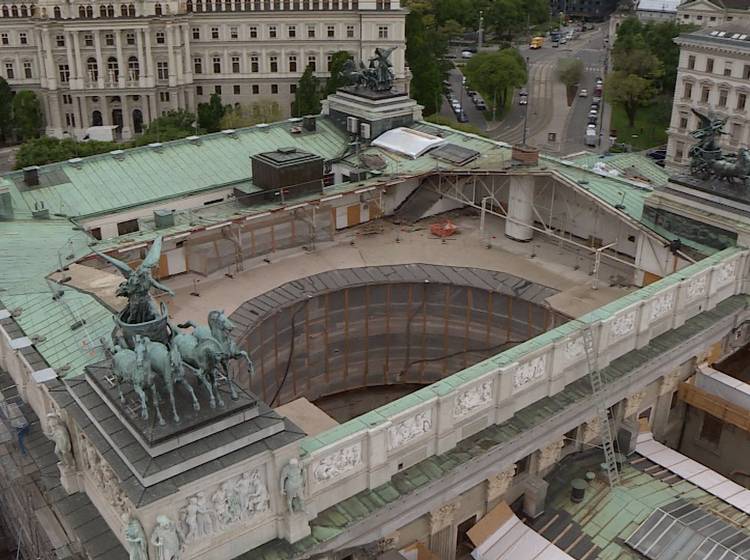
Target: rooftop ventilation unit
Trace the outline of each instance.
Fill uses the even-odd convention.
[[[195,145],[200,145],[202,142],[199,136],[195,135],[192,135],[185,138],[192,144]]]
[[[367,123],[361,123],[359,132],[362,139],[370,139],[371,137],[371,125]]]
[[[159,153],[162,151],[163,144],[160,142],[153,142],[155,143],[150,143],[149,142],[148,147]]]
[[[30,187],[39,185],[39,166],[29,166],[24,168],[23,169],[23,178],[25,185]]]
[[[70,164],[77,169],[81,169],[82,165],[82,158],[78,157],[74,158],[72,158],[68,160],[69,165]]]
[[[32,217],[35,219],[49,219],[49,209],[45,207],[44,201],[38,201],[34,203],[34,209],[32,212]]]
[[[358,125],[359,123],[357,118],[348,116],[346,122],[346,128],[347,132],[349,132],[356,135],[359,131]]]
[[[283,203],[292,198],[308,194],[317,194],[322,192],[324,159],[319,156],[291,147],[281,147],[274,151],[256,154],[251,156],[252,166],[252,178],[254,185],[263,189],[262,198],[266,200]],[[245,204],[251,202],[245,193],[235,191],[238,200]]]
[[[316,132],[316,116],[305,116],[303,119],[303,129],[308,132]]]
[[[113,150],[109,152],[115,160],[121,161],[125,159],[125,154],[124,150],[119,149],[117,150]]]
[[[155,229],[162,229],[175,226],[175,210],[171,209],[158,209],[153,211],[154,217]]]
[[[238,136],[235,129],[227,129],[221,131],[223,134],[227,136],[235,139],[239,137]]]
[[[11,194],[8,187],[0,187],[0,220],[5,219],[11,219],[14,215]]]

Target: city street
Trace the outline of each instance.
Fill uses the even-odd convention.
[[[603,151],[608,144],[610,109],[607,104],[602,104],[603,111],[597,124],[597,132],[601,139],[601,146],[591,147],[585,145],[584,140],[588,114],[595,86],[596,77],[604,78],[605,40],[606,26],[599,26],[595,29],[578,34],[572,40],[558,48],[553,48],[548,38],[540,50],[530,50],[526,45],[519,50],[527,60],[529,68],[529,79],[525,88],[529,93],[527,106],[518,105],[518,91],[514,95],[510,113],[494,128],[464,93],[462,104],[471,124],[485,131],[493,138],[510,143],[520,142],[524,137],[524,112],[528,109],[527,128],[527,142],[547,151],[562,155],[585,150]],[[567,106],[565,87],[557,77],[558,62],[563,58],[579,58],[583,63],[584,71],[580,86],[588,90],[588,96],[584,98],[576,96],[572,106]],[[462,75],[455,68],[449,75],[451,88],[456,96],[460,96]],[[456,119],[446,101],[441,114]],[[555,133],[555,140],[550,142],[549,133]]]

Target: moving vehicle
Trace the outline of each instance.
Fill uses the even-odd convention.
[[[461,57],[464,59],[470,59],[473,55],[473,53],[471,51],[465,50],[461,52]]]
[[[550,39],[553,41],[558,41],[560,40],[561,32],[558,30],[554,30],[550,31]]]
[[[487,106],[484,100],[479,99],[481,100],[475,102],[475,105],[478,111],[483,111],[487,110]]]
[[[458,101],[454,99],[454,100],[451,101],[451,105],[454,111],[457,111],[455,112],[461,111],[462,107],[459,101]]]
[[[593,147],[596,146],[597,140],[597,136],[595,128],[587,128],[585,135],[584,142],[587,146]]]
[[[579,97],[587,97],[588,95],[588,90],[584,88],[583,88],[579,90]]]
[[[544,38],[540,36],[532,37],[529,48],[532,49],[538,49],[542,47],[544,42]]]
[[[519,94],[519,105],[527,105],[528,103],[528,93],[522,90]]]

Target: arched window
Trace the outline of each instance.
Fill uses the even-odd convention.
[[[55,6],[53,12],[55,20],[56,19],[61,19],[62,17],[61,9],[59,6]]]
[[[19,15],[17,6],[13,5],[11,8],[11,11],[12,17],[18,17]]]
[[[133,125],[133,133],[139,133],[143,132],[143,115],[141,109],[134,109],[132,113]]]
[[[114,57],[109,57],[107,62],[108,76],[109,80],[112,82],[116,81],[119,77],[119,69],[117,59]]]
[[[98,65],[96,59],[92,57],[87,59],[87,72],[89,81],[94,82],[98,81]]]
[[[9,9],[6,5],[2,6],[2,16],[6,18],[10,17],[9,16]]]
[[[129,4],[128,7],[128,16],[133,17],[137,16],[136,15],[135,5],[133,4]]]
[[[234,5],[234,11],[238,11],[236,12],[242,11],[242,0],[235,0]]]
[[[115,9],[113,5],[109,4],[108,6],[107,4],[107,16],[112,18],[115,17]]]
[[[26,6],[25,5],[21,5],[20,11],[21,17],[28,17],[28,11]]]
[[[224,5],[224,11],[228,11],[227,12],[232,10],[232,1],[230,0],[225,0]]]
[[[103,125],[102,114],[99,110],[96,110],[92,112],[92,116],[91,123],[92,121],[92,126],[101,126]]]
[[[155,15],[162,15],[162,6],[160,3],[156,3],[155,6]]]
[[[103,6],[100,6],[100,17],[104,18],[107,17],[107,10],[105,5],[101,5]]]
[[[32,4],[29,8],[29,12],[32,17],[34,16],[36,12],[36,8],[35,5]],[[46,17],[46,8],[44,8],[42,13],[42,17]]]
[[[205,11],[208,12],[212,12],[213,10],[212,0],[206,0]]]
[[[86,7],[86,17],[89,18],[93,18],[93,7],[89,5],[89,6]]]
[[[139,79],[139,62],[137,56],[130,56],[128,59],[128,79],[131,81],[135,81]]]
[[[193,5],[192,0],[186,0],[186,10],[188,13],[193,12]]]
[[[121,6],[121,16],[127,16],[128,14],[128,9],[127,5],[123,4]]]
[[[79,17],[81,18],[85,18],[86,16],[86,11],[84,6],[80,6],[79,9]]]
[[[196,5],[196,12],[203,12],[203,7],[202,0],[196,0],[195,7]]]

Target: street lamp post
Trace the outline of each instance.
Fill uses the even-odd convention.
[[[483,43],[483,12],[481,9],[479,12],[479,22],[478,33],[477,40],[478,38],[477,45],[478,43],[477,51],[481,50]]]

